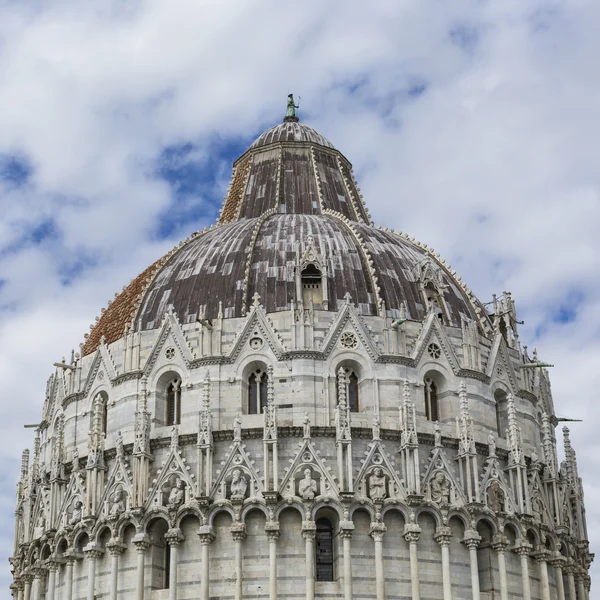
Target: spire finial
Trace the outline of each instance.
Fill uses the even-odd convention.
[[[296,109],[300,108],[299,107],[299,103],[297,106],[295,103],[293,94],[288,94],[286,117],[284,117],[284,122],[298,122],[299,120],[296,114]]]

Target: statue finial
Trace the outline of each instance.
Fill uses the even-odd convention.
[[[283,122],[298,122],[299,120],[296,114],[296,110],[300,106],[295,104],[293,94],[288,94],[287,107],[286,115]]]

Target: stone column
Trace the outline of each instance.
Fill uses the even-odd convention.
[[[109,595],[110,600],[118,600],[118,583],[119,561],[119,557],[125,551],[125,546],[119,538],[111,538],[107,544],[107,548],[111,557],[111,573],[110,596]]]
[[[97,547],[95,543],[89,543],[84,549],[84,556],[88,562],[87,595],[87,600],[95,600],[95,584],[96,564],[96,560],[102,556],[103,550]]]
[[[145,583],[145,555],[147,550],[150,546],[150,541],[147,535],[139,533],[134,536],[132,541],[136,547],[137,557],[137,572],[136,595],[136,600],[144,600],[145,595],[145,591],[144,587]]]
[[[41,567],[36,567],[33,572],[34,576],[34,582],[33,586],[34,596],[35,600],[41,600],[42,594],[42,588],[46,573],[46,569]]]
[[[570,600],[577,600],[574,573],[575,567],[573,559],[569,559],[567,564],[564,569],[567,576],[567,587],[569,591],[568,595]]]
[[[417,543],[419,539],[421,531],[420,527],[414,523],[405,524],[404,533],[404,538],[409,543],[410,557],[411,589],[412,587],[412,600],[420,600],[420,594],[419,571],[417,549]]]
[[[374,541],[375,553],[376,594],[376,600],[385,600],[385,584],[383,558],[383,547],[382,549],[383,536],[386,530],[385,524],[378,522],[371,522],[370,534]]]
[[[65,576],[65,587],[64,600],[72,600],[73,580],[74,564],[77,557],[72,551],[65,554],[66,563]]]
[[[26,573],[23,575],[24,587],[24,600],[31,600],[31,592],[32,584],[35,576],[31,573]]]
[[[302,522],[302,534],[305,540],[305,566],[306,588],[306,600],[314,600],[315,586],[315,561],[314,544],[316,533],[316,523],[313,521],[307,520]]]
[[[547,566],[548,553],[544,547],[539,547],[535,555],[535,558],[539,565],[540,583],[541,592],[542,600],[551,600],[550,595],[550,589]]]
[[[557,600],[566,600],[565,595],[563,577],[563,573],[562,568],[565,561],[561,554],[559,552],[555,552],[553,556],[549,562],[554,567],[555,571],[555,575],[557,594]]]
[[[585,586],[585,573],[580,571],[575,574],[575,578],[577,586],[577,592],[579,600],[587,600],[587,596]]]
[[[265,529],[269,542],[269,600],[277,600],[277,543],[279,536],[279,523],[274,521],[268,521],[265,525]]]
[[[452,536],[451,528],[447,526],[443,526],[437,528],[434,538],[437,541],[441,548],[442,573],[443,593],[443,600],[452,600],[451,582],[450,573],[450,562],[449,547]]]
[[[180,544],[184,539],[184,536],[179,528],[168,529],[165,535],[165,539],[170,548],[170,567],[169,572],[170,576],[169,581],[169,600],[177,600],[178,591],[177,593],[178,578],[177,574],[178,556],[178,548]]]
[[[353,600],[352,595],[352,578],[351,555],[351,541],[354,525],[352,521],[340,521],[340,536],[342,537],[343,545],[343,566],[344,588],[344,600]]]
[[[522,542],[519,546],[515,548],[515,552],[520,556],[521,562],[523,596],[523,600],[531,600],[531,596],[528,563],[529,554],[532,548],[530,544],[526,542]]]
[[[56,579],[56,575],[58,570],[59,564],[56,560],[49,560],[47,563],[48,573],[49,571],[48,584],[48,588],[46,598],[46,600],[55,600]]]
[[[24,583],[22,579],[23,578],[16,578],[15,580],[15,584],[17,587],[17,600],[24,600]]]
[[[198,534],[201,545],[201,551],[202,573],[200,589],[200,600],[209,600],[209,547],[215,538],[214,529],[208,525],[202,525],[199,529]]]
[[[507,583],[506,560],[505,554],[508,543],[508,539],[503,535],[499,534],[494,536],[492,543],[492,548],[496,551],[498,562],[500,585],[500,600],[508,600],[508,587]]]
[[[481,541],[481,538],[475,530],[466,530],[463,541],[469,550],[470,558],[471,582],[473,600],[480,600],[479,577],[478,566],[477,549]]]
[[[235,598],[237,600],[242,600],[243,568],[242,564],[243,560],[243,551],[242,544],[246,537],[246,527],[244,523],[238,522],[234,522],[231,526],[230,530],[233,538],[235,549],[235,569],[236,575]]]

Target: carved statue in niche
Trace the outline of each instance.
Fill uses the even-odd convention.
[[[309,439],[311,436],[311,427],[310,420],[308,412],[305,412],[304,418],[303,421],[303,433],[304,439]]]
[[[113,495],[111,502],[111,505],[109,513],[112,516],[117,516],[125,511],[125,491],[121,488],[117,488]]]
[[[373,418],[372,425],[373,436],[373,440],[379,440],[380,438],[381,426],[381,422],[379,417],[376,413]]]
[[[488,438],[488,451],[489,457],[495,457],[496,455],[496,440],[494,435],[489,433]]]
[[[434,424],[434,443],[435,447],[440,447],[442,446],[441,437],[441,429],[437,421]]]
[[[243,500],[245,497],[248,485],[247,480],[241,469],[235,469],[233,472],[230,487],[231,500]]]
[[[535,520],[540,522],[544,522],[544,508],[542,500],[539,492],[536,488],[531,498],[532,513]]]
[[[34,538],[38,538],[42,536],[45,530],[46,520],[42,513],[38,518],[34,530]]]
[[[69,525],[75,525],[81,521],[83,513],[83,502],[80,500],[75,500],[74,507],[71,516],[69,520]]]
[[[317,482],[312,477],[312,472],[310,468],[306,468],[304,471],[304,478],[300,480],[298,488],[298,492],[299,496],[305,500],[313,500],[317,494]]]
[[[387,497],[386,486],[386,477],[381,467],[376,467],[373,471],[368,480],[369,497],[375,501],[382,501]]]
[[[450,503],[450,491],[451,487],[447,477],[442,471],[438,471],[435,475],[430,484],[432,501],[438,504]]]
[[[239,414],[235,416],[233,427],[234,441],[240,442],[241,440],[241,427],[242,423],[240,415]]]
[[[184,483],[178,476],[175,480],[174,484],[170,491],[167,502],[167,505],[170,510],[176,510],[183,504],[185,491],[184,488]]]
[[[122,458],[124,457],[124,444],[122,435],[120,431],[119,431],[115,442],[117,457]]]
[[[493,480],[488,487],[487,492],[487,503],[491,510],[497,513],[505,511],[505,495],[500,484],[497,480]]]

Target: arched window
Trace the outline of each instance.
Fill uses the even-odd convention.
[[[314,264],[310,264],[301,272],[302,294],[303,305],[308,306],[312,300],[313,306],[321,306],[323,302],[322,279],[322,273]]]
[[[107,398],[103,398],[102,409],[101,407],[102,413],[102,417],[101,424],[102,432],[106,435],[108,432],[108,400]]]
[[[498,436],[502,438],[506,438],[506,431],[508,427],[508,417],[507,396],[505,392],[499,389],[494,393],[494,398],[496,402],[496,423]]]
[[[431,378],[427,377],[424,380],[424,394],[426,418],[430,421],[438,421],[438,392],[436,383]]]
[[[181,381],[179,378],[175,378],[167,384],[166,395],[166,406],[167,410],[166,419],[166,424],[169,426],[180,424],[181,420]]]
[[[316,581],[334,581],[334,563],[333,540],[333,527],[331,521],[325,518],[317,519],[316,525],[317,526],[315,543],[316,567]]]
[[[260,369],[258,369],[250,374],[248,381],[248,414],[259,414],[264,412],[267,405],[267,384],[268,378],[266,373]]]
[[[92,399],[90,414],[90,430],[94,428],[95,416],[98,406],[100,411],[100,419],[99,423],[100,427],[100,431],[106,435],[108,432],[108,396],[105,391],[101,391]],[[100,403],[96,404],[99,399]]]

